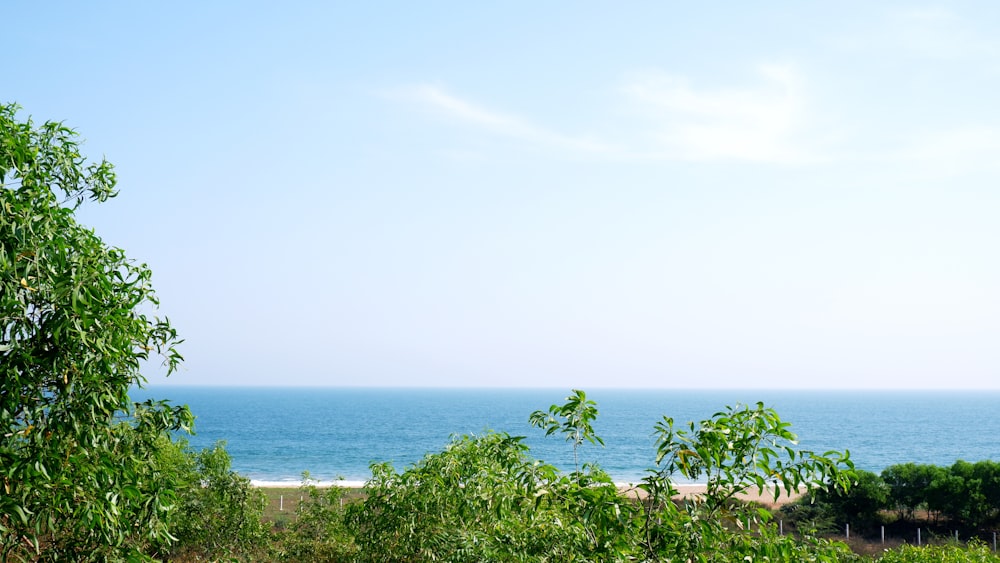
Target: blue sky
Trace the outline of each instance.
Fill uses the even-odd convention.
[[[6,4],[0,100],[18,102],[36,121],[61,120],[80,131],[90,157],[106,156],[118,168],[121,196],[106,205],[85,208],[80,220],[151,268],[165,313],[185,337],[186,366],[166,383],[234,385],[374,385],[595,387],[1000,388],[1000,261],[1000,116],[995,97],[1000,88],[1000,4],[989,2],[688,3],[512,2],[55,2]]]

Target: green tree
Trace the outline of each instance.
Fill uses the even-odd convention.
[[[593,430],[592,423],[599,414],[595,401],[587,399],[585,391],[580,390],[573,390],[571,395],[566,398],[566,402],[562,405],[552,404],[547,412],[539,410],[532,413],[529,417],[529,422],[536,427],[545,429],[547,436],[560,431],[565,437],[566,441],[572,443],[575,469],[578,473],[580,469],[578,451],[585,440],[593,444],[605,445],[603,441]]]
[[[935,513],[935,519],[945,518],[961,524],[967,501],[965,497],[968,491],[969,484],[960,472],[953,473],[948,467],[937,467],[934,478],[928,486],[926,493],[926,504],[929,511]]]
[[[901,519],[913,520],[914,512],[927,504],[927,492],[930,488],[931,483],[940,475],[941,468],[931,465],[910,463],[892,465],[882,471],[881,476],[889,488],[889,504],[894,508]]]
[[[996,522],[999,508],[997,495],[1000,491],[1000,472],[998,472],[998,464],[990,461],[982,461],[974,463],[958,460],[947,470],[954,485],[961,483],[961,490],[946,505],[948,510],[946,514],[953,522],[975,529]]]
[[[979,483],[981,504],[978,508],[982,511],[980,525],[995,525],[1000,519],[1000,463],[988,460],[984,460],[975,463],[972,472]]]
[[[187,428],[193,420],[186,408],[149,401],[137,411],[128,398],[129,388],[146,382],[140,370],[153,353],[163,356],[168,375],[182,359],[176,349],[179,339],[168,321],[150,315],[158,305],[147,266],[130,261],[120,249],[107,246],[94,232],[77,223],[74,214],[85,201],[101,203],[116,195],[114,168],[106,161],[88,163],[79,150],[76,133],[61,123],[18,121],[16,105],[0,105],[0,429],[0,559],[97,560],[141,557],[144,550],[170,539],[166,523],[172,499],[171,491],[148,479],[149,447],[166,431]]]
[[[744,557],[764,556],[793,561],[809,550],[825,561],[835,561],[843,547],[818,540],[810,547],[777,534],[769,512],[738,500],[741,495],[754,489],[759,495],[767,491],[777,500],[780,495],[834,486],[844,489],[849,487],[854,472],[848,453],[832,451],[822,454],[794,448],[796,437],[774,410],[759,403],[754,406],[728,407],[699,423],[689,422],[686,428],[676,428],[672,418],[665,417],[654,427],[658,438],[656,467],[640,486],[649,495],[643,520],[644,542],[648,557],[672,560],[740,560]],[[676,507],[672,499],[677,495],[672,479],[677,475],[688,481],[706,481],[706,492],[686,499],[682,506]],[[712,554],[721,550],[733,558],[721,559]]]
[[[846,490],[835,486],[818,489],[813,494],[803,498],[802,502],[814,502],[826,510],[839,529],[845,524],[850,524],[853,530],[868,531],[881,522],[880,511],[889,506],[889,488],[879,475],[869,471],[856,470],[854,479],[850,488]]]

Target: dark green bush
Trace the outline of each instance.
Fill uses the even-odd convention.
[[[859,533],[874,531],[883,521],[880,513],[888,507],[889,488],[878,474],[858,469],[855,473],[855,481],[849,489],[845,490],[832,487],[818,489],[800,502],[814,504],[820,512],[825,511],[827,517],[834,525],[837,530],[843,530],[846,524]]]

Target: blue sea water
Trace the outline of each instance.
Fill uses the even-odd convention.
[[[541,389],[453,389],[167,387],[136,390],[132,395],[136,401],[150,397],[188,405],[196,416],[196,435],[187,438],[197,450],[224,439],[236,471],[258,482],[297,482],[305,470],[319,480],[363,481],[370,477],[371,462],[391,461],[400,471],[426,454],[441,450],[453,435],[495,430],[525,437],[533,456],[572,470],[572,447],[558,436],[548,436],[528,424],[529,413],[563,401],[569,390]],[[594,427],[607,446],[583,445],[581,461],[596,462],[618,482],[637,482],[655,462],[654,424],[667,414],[678,424],[705,419],[727,405],[763,403],[775,409],[799,437],[799,448],[817,451],[849,450],[857,468],[878,472],[892,464],[910,462],[949,465],[958,459],[1000,461],[1000,392],[966,391],[901,391],[652,390],[591,389],[587,397],[598,402],[599,415]]]

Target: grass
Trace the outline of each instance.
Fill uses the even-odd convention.
[[[259,489],[264,493],[267,501],[262,518],[265,522],[273,523],[293,518],[303,494],[298,487],[283,487],[279,488],[263,487]]]
[[[305,495],[299,487],[261,487],[260,489],[264,494],[267,500],[262,517],[263,521],[275,527],[282,527],[286,523],[294,519],[300,503]],[[363,497],[363,490],[359,488],[350,488],[343,499],[345,503]]]

